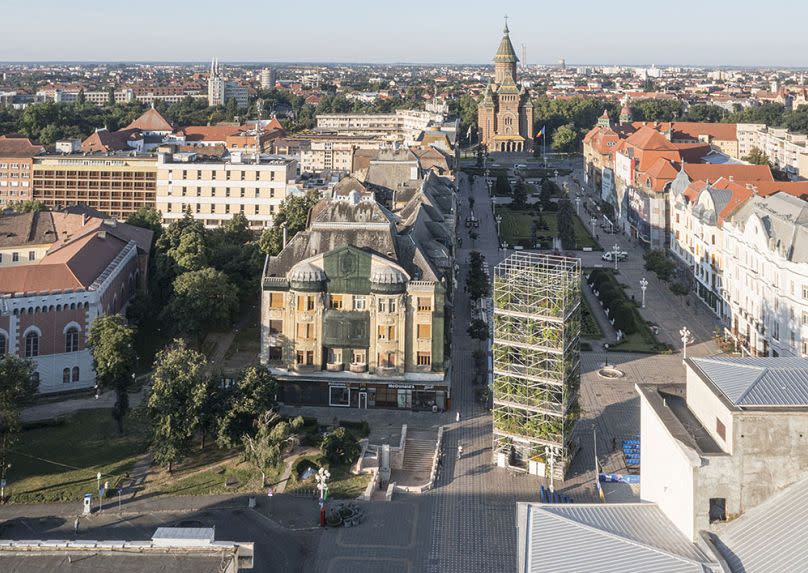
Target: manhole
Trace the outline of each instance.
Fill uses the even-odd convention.
[[[624,372],[616,368],[608,366],[600,368],[597,372],[600,377],[608,379],[617,379],[621,378],[625,376]]]

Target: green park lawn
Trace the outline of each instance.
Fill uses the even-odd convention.
[[[149,442],[140,412],[133,412],[125,419],[125,435],[120,437],[109,409],[84,410],[65,418],[65,424],[25,430],[21,433],[9,456],[10,467],[7,477],[12,502],[33,503],[80,501],[84,494],[96,492],[97,486],[96,473],[102,473],[102,482],[107,481],[114,487],[144,454]]]
[[[336,499],[354,499],[363,493],[371,478],[370,474],[355,475],[351,473],[349,465],[330,466],[331,478],[329,482],[329,497]],[[298,479],[297,472],[293,470],[290,480],[285,490],[286,493],[291,493],[316,490],[316,484],[313,476],[303,480]],[[307,460],[313,465],[319,467],[320,461],[318,456],[309,456],[297,460],[296,465]]]
[[[530,248],[531,235],[533,221],[539,221],[539,215],[531,209],[517,210],[507,206],[496,206],[496,213],[502,216],[501,228],[501,240],[510,245],[521,245]],[[599,245],[577,217],[573,217],[574,228],[578,249],[586,248],[599,249]],[[556,212],[546,212],[542,214],[542,218],[547,228],[538,230],[537,235],[540,239],[544,236],[547,243],[550,238],[558,236],[558,226]]]
[[[581,338],[596,340],[602,338],[603,334],[601,329],[593,314],[588,301],[586,297],[582,295],[581,299],[582,303],[581,308]],[[588,288],[586,285],[582,288]]]

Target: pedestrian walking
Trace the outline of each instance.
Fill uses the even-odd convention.
[[[457,411],[456,416],[456,422],[459,422],[460,420],[461,415],[459,411]]]
[[[77,516],[74,521],[74,535],[77,535],[79,530],[80,520],[79,516],[78,518]]]

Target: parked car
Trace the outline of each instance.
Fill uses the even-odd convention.
[[[614,261],[615,253],[614,251],[607,251],[602,254],[602,261],[612,262]],[[616,258],[618,262],[625,261],[628,257],[628,253],[624,251],[618,251],[616,254]]]

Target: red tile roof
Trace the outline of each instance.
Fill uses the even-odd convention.
[[[0,157],[13,158],[30,158],[44,151],[44,147],[33,143],[27,137],[11,137],[7,136],[0,136]]]
[[[154,108],[150,108],[126,127],[126,129],[139,129],[143,131],[162,131],[171,132],[174,130],[174,126],[170,123]]]
[[[684,163],[684,169],[691,180],[704,180],[715,181],[722,177],[727,179],[732,178],[737,181],[742,182],[769,181],[774,181],[770,168],[766,166],[731,164],[716,164]]]
[[[758,195],[767,196],[779,192],[783,192],[801,198],[808,196],[808,181],[791,181],[787,182],[777,181],[757,181],[749,184]]]

